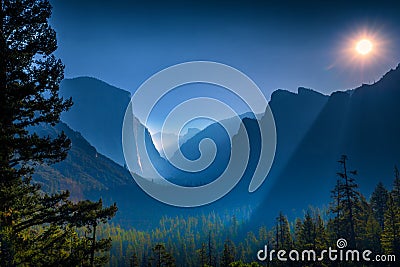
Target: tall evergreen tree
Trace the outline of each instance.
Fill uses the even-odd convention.
[[[394,172],[395,178],[392,191],[392,194],[395,205],[400,208],[400,176],[399,171],[396,165],[394,168]]]
[[[307,210],[305,214],[303,222],[299,221],[296,224],[297,239],[296,243],[297,245],[296,249],[311,249],[316,251],[320,251],[326,248],[328,243],[328,239],[323,219],[322,219],[319,211],[317,210],[313,212],[311,210]]]
[[[207,251],[206,244],[204,243],[202,243],[201,247],[198,251],[199,260],[200,264],[200,267],[204,267],[206,265],[207,259]]]
[[[31,182],[35,166],[45,163],[50,164],[64,160],[71,143],[64,133],[52,138],[48,136],[39,136],[34,130],[40,124],[54,125],[59,122],[60,114],[72,105],[72,99],[65,100],[59,96],[59,84],[63,77],[64,65],[53,54],[57,47],[56,34],[48,23],[51,12],[51,6],[48,0],[1,0],[0,13],[0,168],[0,266],[30,265],[35,266],[56,266],[62,262],[73,265],[75,252],[80,251],[80,245],[84,241],[75,233],[76,225],[72,218],[78,213],[76,211],[83,208],[82,203],[73,203],[68,200],[69,192],[64,192],[52,195],[48,195],[40,191],[40,186]],[[102,218],[102,203],[93,204],[94,213]],[[82,220],[81,227],[90,224],[91,220]],[[113,206],[112,211],[107,210],[111,216],[117,209]]]
[[[159,267],[171,267],[175,266],[175,260],[170,253],[167,252],[165,247],[164,244],[157,244],[153,247],[152,252],[153,250],[153,256],[152,260],[154,261],[154,266]]]
[[[302,221],[300,218],[296,218],[294,228],[294,248],[296,249],[300,249],[302,246],[302,230],[303,226]]]
[[[31,184],[31,175],[35,164],[56,162],[65,158],[70,142],[63,133],[56,138],[42,137],[28,131],[28,127],[36,126],[40,123],[49,123],[54,125],[58,121],[61,112],[68,109],[72,104],[71,100],[65,101],[58,96],[58,85],[63,77],[63,64],[52,55],[57,46],[54,32],[47,22],[51,12],[50,4],[46,1],[18,1],[2,0],[0,12],[0,94],[0,144],[0,235],[1,247],[0,260],[1,266],[11,266],[16,264],[15,256],[17,252],[16,244],[20,243],[20,237],[24,218],[33,219],[32,213],[36,212],[38,206],[43,210],[52,212],[52,208],[46,209],[47,205],[67,200],[68,193],[42,198],[38,192],[39,186]]]
[[[315,249],[316,233],[316,226],[314,222],[310,211],[308,210],[305,214],[304,220],[301,226],[299,236],[299,243],[302,249]]]
[[[370,200],[370,204],[373,211],[375,217],[379,224],[382,230],[384,227],[384,215],[386,211],[387,207],[388,197],[388,192],[384,186],[383,183],[379,182],[371,196]]]
[[[385,253],[390,254],[395,254],[398,259],[400,256],[400,212],[399,208],[395,204],[393,196],[389,194],[387,209],[385,215],[385,226],[381,236],[382,247]]]
[[[235,246],[233,242],[231,240],[227,239],[224,243],[224,247],[221,259],[221,266],[224,267],[229,267],[230,264],[235,261],[235,253],[236,255],[235,249],[236,251]]]
[[[356,245],[356,212],[360,207],[360,194],[358,190],[358,185],[353,176],[357,175],[357,171],[349,171],[347,164],[348,157],[344,154],[339,161],[343,171],[337,173],[338,177],[337,183],[332,195],[333,199],[330,210],[334,217],[335,215],[334,223],[336,227],[336,234],[337,238],[343,237],[348,239],[349,243],[349,246],[354,248]]]
[[[216,262],[215,247],[215,241],[213,236],[211,232],[212,231],[209,231],[208,235],[208,239],[207,256],[208,257],[207,262],[208,266],[216,266]]]
[[[374,253],[378,253],[382,252],[381,241],[381,234],[383,229],[381,228],[380,224],[372,213],[370,213],[367,220],[365,227],[365,235],[363,238],[363,244],[361,248],[369,249],[370,250],[376,252]]]
[[[290,226],[286,216],[285,217],[281,211],[279,215],[276,219],[276,227],[275,231],[276,237],[276,248],[274,249],[286,249],[288,250],[292,248],[293,242],[292,237],[290,231]]]
[[[130,259],[129,261],[130,263],[130,267],[139,267],[140,265],[139,266],[139,261],[138,257],[136,253],[134,253]]]
[[[107,208],[103,208],[102,201],[101,199],[97,202],[85,201],[81,201],[76,204],[70,203],[68,213],[72,215],[67,220],[69,224],[81,228],[83,227],[85,231],[85,236],[82,240],[80,249],[76,250],[78,255],[73,256],[78,259],[81,258],[80,265],[87,266],[100,266],[105,264],[108,260],[107,255],[99,255],[95,256],[95,252],[104,252],[110,249],[111,245],[111,239],[108,238],[96,239],[97,228],[100,223],[105,223],[115,215],[117,208],[115,204]],[[86,236],[86,234],[90,234],[92,236]]]
[[[328,236],[326,228],[326,225],[322,217],[321,216],[320,211],[317,211],[314,218],[315,222],[315,238],[316,236],[315,243],[315,250],[320,252],[321,251],[327,247],[328,247],[329,243],[328,240]]]

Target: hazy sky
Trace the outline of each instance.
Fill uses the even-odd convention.
[[[65,77],[91,76],[132,92],[144,81],[155,73],[170,65],[195,60],[209,60],[228,64],[244,72],[260,86],[268,98],[273,90],[280,88],[296,91],[299,86],[309,87],[324,93],[357,87],[362,83],[368,83],[377,79],[400,62],[400,8],[395,2],[381,1],[358,1],[354,3],[350,1],[319,1],[302,3],[285,1],[273,1],[266,3],[251,1],[222,1],[217,4],[212,1],[185,2],[127,1],[79,1],[75,0],[61,1],[52,0],[53,14],[51,22],[58,34],[59,47],[57,54],[63,61],[66,66]],[[362,59],[356,55],[353,42],[362,35],[372,38],[374,42],[374,53],[367,59]]]

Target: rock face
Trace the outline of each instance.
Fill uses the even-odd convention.
[[[391,70],[379,81],[371,85],[364,85],[349,92],[336,92],[331,95],[311,125],[293,153],[286,155],[289,159],[286,165],[272,180],[271,188],[253,221],[261,222],[269,220],[281,210],[294,216],[301,216],[304,209],[311,205],[320,207],[329,203],[330,199],[330,191],[333,187],[336,180],[336,173],[339,167],[337,161],[343,153],[349,157],[349,168],[358,170],[357,182],[359,183],[361,192],[368,198],[376,185],[380,180],[390,189],[393,179],[393,168],[395,164],[400,164],[400,125],[398,121],[400,114],[400,70],[398,66],[395,70]]]
[[[122,146],[121,132],[124,115],[130,99],[130,93],[121,89],[111,86],[106,83],[96,79],[87,77],[82,77],[71,79],[65,79],[61,82],[60,89],[60,94],[66,98],[72,97],[74,104],[70,110],[62,114],[61,120],[68,124],[71,128],[79,132],[101,153],[105,155],[121,165],[124,165]]]
[[[202,208],[187,210],[170,207],[160,203],[145,194],[133,181],[128,171],[122,167],[123,161],[121,141],[121,129],[126,107],[129,102],[129,93],[91,78],[82,78],[63,81],[61,94],[73,97],[75,104],[71,111],[64,114],[63,120],[69,123],[41,129],[44,134],[55,134],[59,131],[64,130],[72,141],[72,148],[66,161],[52,166],[41,166],[34,178],[43,184],[44,190],[53,191],[64,189],[71,189],[77,198],[96,198],[101,196],[108,201],[117,201],[121,209],[120,218],[126,221],[138,220],[138,212],[150,221],[156,218],[149,210],[156,208],[160,210],[160,214],[194,213],[206,210],[215,210],[244,205],[259,206],[253,217],[253,222],[269,224],[281,210],[290,216],[301,216],[304,209],[311,205],[320,207],[330,202],[330,191],[334,185],[338,168],[337,161],[343,153],[349,157],[349,168],[358,170],[359,176],[357,180],[363,193],[367,198],[379,180],[390,188],[393,178],[393,166],[400,163],[400,124],[396,122],[400,116],[400,68],[388,72],[377,84],[365,85],[350,91],[338,92],[326,96],[306,88],[299,88],[297,94],[280,89],[274,92],[269,103],[275,119],[277,134],[277,149],[274,163],[266,180],[259,190],[252,194],[247,191],[250,179],[255,168],[260,151],[260,137],[256,119],[248,116],[241,117],[249,134],[250,146],[250,160],[242,180],[229,194],[217,202]],[[198,143],[206,137],[213,138],[221,155],[217,157],[212,169],[189,177],[188,173],[172,169],[169,163],[159,154],[152,141],[150,134],[138,121],[137,126],[143,134],[150,157],[161,172],[169,179],[179,184],[192,186],[210,182],[222,172],[228,159],[231,143],[218,124],[212,124],[188,138],[181,145],[182,152],[191,160],[199,157]],[[146,178],[146,167],[136,164],[133,171]],[[240,142],[242,137],[238,134],[230,141],[234,144]]]

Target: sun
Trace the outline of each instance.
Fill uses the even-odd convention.
[[[358,53],[362,55],[366,55],[370,53],[372,51],[373,45],[371,41],[367,39],[363,39],[359,41],[358,41],[355,48]]]
[[[340,66],[347,71],[350,67],[354,72],[358,72],[362,75],[366,75],[366,71],[375,69],[381,66],[387,65],[389,64],[394,65],[394,52],[392,43],[389,35],[385,34],[382,27],[378,29],[373,29],[361,28],[357,30],[351,30],[351,32],[344,32],[343,37],[338,39],[338,49],[336,50],[334,62],[327,66],[326,69],[331,69]]]

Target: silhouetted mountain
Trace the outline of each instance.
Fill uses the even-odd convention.
[[[207,213],[211,211],[220,212],[231,212],[235,209],[246,207],[246,203],[239,201],[237,195],[243,195],[243,192],[238,192],[236,197],[232,195],[228,198],[206,206],[191,209],[174,207],[164,204],[154,199],[145,193],[135,182],[127,169],[114,162],[97,151],[80,133],[73,130],[64,123],[59,123],[54,127],[41,125],[31,129],[42,136],[55,136],[63,130],[70,140],[72,145],[67,157],[65,161],[52,165],[45,165],[37,166],[34,176],[34,181],[42,184],[42,190],[50,193],[54,193],[63,190],[69,190],[73,200],[89,199],[94,200],[101,198],[106,205],[116,202],[118,207],[118,211],[116,216],[113,221],[123,226],[129,227],[133,225],[139,229],[149,229],[158,223],[162,216],[174,216],[188,214],[197,214]],[[149,133],[145,132],[146,139],[150,137]]]
[[[274,115],[278,139],[275,160],[268,179],[273,179],[274,175],[279,172],[286,163],[312,124],[327,101],[328,97],[309,89],[299,88],[298,94],[283,90],[278,90],[273,93],[269,104]],[[184,155],[191,159],[196,159],[201,155],[198,149],[200,141],[206,138],[212,138],[217,145],[218,153],[214,165],[214,172],[206,172],[192,175],[193,179],[202,184],[208,182],[216,177],[222,172],[228,161],[231,146],[230,141],[222,128],[217,122],[209,126],[182,144],[181,149]],[[255,152],[255,148],[260,146],[259,132],[255,117],[251,112],[240,116],[242,119],[249,134],[250,143],[254,147],[250,156],[256,160],[259,152]],[[174,181],[183,184],[188,180],[183,176],[173,176]],[[255,165],[249,168],[255,168],[257,162],[250,161],[249,165]],[[242,142],[244,137],[236,138],[236,142]]]
[[[400,99],[400,69],[389,71],[379,82],[372,85],[365,85],[350,91],[334,93],[329,97],[308,89],[299,88],[297,94],[280,89],[274,92],[269,103],[275,119],[277,134],[277,147],[275,159],[271,170],[263,186],[253,194],[248,193],[248,185],[257,163],[260,152],[260,134],[255,116],[250,114],[241,117],[249,134],[250,146],[250,159],[242,179],[233,191],[220,200],[205,207],[193,209],[183,209],[171,207],[154,200],[139,189],[125,169],[98,153],[77,133],[69,129],[65,131],[74,138],[72,152],[66,162],[42,170],[41,181],[48,189],[71,188],[80,188],[75,191],[84,196],[102,196],[109,201],[117,201],[121,207],[121,215],[127,223],[137,220],[150,222],[158,216],[148,211],[157,209],[160,214],[197,213],[213,209],[218,210],[245,205],[255,206],[261,204],[252,221],[258,223],[271,223],[280,210],[292,216],[302,215],[302,211],[309,205],[321,206],[329,203],[330,192],[336,180],[337,162],[341,154],[348,154],[350,168],[359,170],[358,180],[362,192],[368,196],[379,180],[390,186],[392,179],[393,165],[400,162],[400,142],[396,141],[400,133],[400,125],[396,122],[400,115],[400,107],[397,103]],[[89,78],[80,78],[63,82],[64,96],[72,95],[77,106],[66,119],[88,135],[95,141],[103,144],[108,153],[115,155],[122,154],[113,142],[120,142],[122,120],[129,100],[129,93]],[[199,143],[206,138],[212,138],[216,144],[218,153],[214,162],[206,170],[194,174],[175,169],[172,165],[159,155],[146,128],[137,121],[136,127],[140,128],[143,133],[150,156],[160,173],[178,184],[193,185],[208,183],[217,177],[224,169],[229,159],[230,145],[241,145],[244,137],[244,129],[240,128],[231,142],[220,124],[215,123],[196,133],[181,145],[181,151],[188,158],[194,160],[200,156]],[[109,102],[113,94],[120,95],[108,109],[102,109],[102,101]],[[150,173],[137,165],[134,171],[141,175]],[[99,94],[95,94],[97,86],[103,86]],[[61,178],[54,182],[51,176],[56,176]],[[107,121],[100,118],[108,113]],[[95,160],[101,158],[100,164]],[[143,213],[139,219],[138,212]],[[110,136],[113,141],[107,142]],[[85,91],[89,87],[93,89]]]
[[[86,199],[97,200],[101,197],[106,205],[117,201],[119,210],[114,220],[115,221],[125,226],[135,224],[136,227],[143,228],[148,227],[153,223],[157,223],[160,218],[165,214],[178,214],[179,210],[161,203],[148,196],[144,191],[140,189],[127,170],[114,162],[97,151],[80,133],[73,130],[64,123],[59,123],[54,127],[42,125],[31,129],[42,136],[55,136],[63,130],[70,140],[72,145],[67,157],[64,161],[53,165],[42,165],[37,167],[34,176],[34,180],[42,185],[42,190],[54,193],[63,190],[69,190],[73,200],[79,200]],[[152,209],[157,209],[161,213],[154,213]]]
[[[350,92],[336,92],[332,94],[308,131],[292,155],[286,166],[276,176],[272,183],[271,188],[259,210],[254,217],[254,222],[272,222],[272,218],[281,210],[293,216],[302,215],[302,211],[309,205],[319,206],[326,205],[330,202],[330,192],[336,181],[336,173],[339,167],[337,161],[343,153],[349,157],[349,169],[358,169],[357,181],[360,185],[361,192],[368,197],[377,183],[381,181],[389,187],[393,180],[393,166],[400,161],[400,143],[398,139],[400,135],[400,126],[397,122],[400,115],[400,70],[398,66],[395,70],[391,70],[377,83],[370,85],[364,85]],[[277,123],[284,120],[275,117]],[[277,145],[284,143],[282,139]]]
[[[122,166],[124,163],[122,148],[121,129],[125,111],[130,100],[130,93],[121,89],[112,86],[95,78],[83,77],[71,79],[65,79],[61,82],[60,89],[60,94],[65,97],[72,97],[74,104],[68,112],[63,113],[61,119],[65,122],[73,129],[80,132],[87,140],[97,148],[99,152],[109,157]]]
[[[121,89],[112,86],[95,78],[83,77],[62,80],[60,92],[63,97],[72,97],[74,104],[68,112],[63,113],[61,119],[65,122],[73,129],[81,133],[98,151],[121,165],[125,164],[122,147],[122,127],[124,116],[130,100],[130,93]],[[148,130],[137,120],[131,118],[134,122],[137,131],[144,131],[146,136],[146,144],[150,158],[154,161],[156,165],[161,165],[164,160],[159,154],[153,143]],[[139,166],[138,159],[132,164],[135,172],[141,175],[148,176],[146,170]]]
[[[272,183],[277,175],[289,160],[297,147],[318,116],[328,99],[328,96],[323,95],[310,89],[303,88],[299,88],[297,94],[295,93],[283,90],[277,90],[272,93],[269,104],[275,120],[277,135],[277,145],[273,167],[270,172],[268,179],[270,180],[268,184]]]

